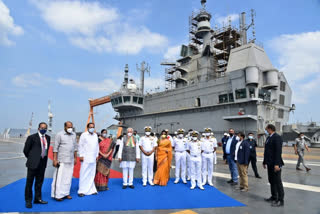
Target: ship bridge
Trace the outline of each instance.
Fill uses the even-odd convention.
[[[142,94],[126,92],[117,92],[119,93],[114,93],[111,97],[111,102],[112,106],[116,111],[121,110],[140,109],[142,110],[143,108],[144,98]]]

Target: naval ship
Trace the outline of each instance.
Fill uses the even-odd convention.
[[[251,23],[246,25],[246,12],[239,14],[239,27],[231,26],[231,20],[228,25],[221,28],[211,28],[212,15],[206,9],[206,0],[201,0],[202,7],[189,17],[189,44],[181,46],[181,57],[175,62],[164,62],[166,87],[163,92],[149,93],[144,93],[144,73],[149,70],[142,62],[141,70],[140,87],[130,78],[127,64],[124,70],[124,80],[120,90],[110,95],[110,100],[113,108],[117,113],[114,118],[125,127],[132,127],[142,134],[145,126],[152,126],[154,131],[158,133],[164,129],[168,129],[172,133],[179,128],[190,129],[201,131],[206,127],[211,127],[214,131],[215,137],[220,138],[230,128],[247,133],[252,132],[257,136],[258,142],[262,146],[265,139],[264,130],[265,126],[270,123],[275,125],[278,132],[282,134],[282,126],[288,122],[290,111],[295,110],[295,105],[291,103],[292,91],[283,73],[278,71],[272,64],[263,47],[255,40],[254,23],[255,12],[251,10]],[[250,27],[254,37],[249,40],[246,35]]]

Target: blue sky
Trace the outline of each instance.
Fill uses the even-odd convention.
[[[83,130],[88,116],[88,98],[96,98],[109,94],[120,87],[125,63],[129,64],[129,74],[138,81],[139,74],[136,69],[136,64],[146,60],[151,67],[151,76],[147,78],[146,88],[150,90],[158,85],[164,87],[164,70],[159,63],[166,58],[175,58],[179,51],[179,45],[188,43],[188,17],[194,9],[200,8],[200,0],[160,0],[142,1],[106,0],[102,1],[86,0],[0,0],[0,105],[2,106],[0,114],[0,131],[7,127],[26,128],[32,112],[34,112],[34,127],[41,121],[47,121],[47,110],[48,100],[51,100],[55,131],[62,129],[64,120],[72,120],[78,130]],[[320,1],[314,0],[307,1],[293,0],[274,1],[239,0],[218,1],[208,0],[207,9],[213,14],[212,25],[221,27],[222,21],[228,16],[232,17],[234,25],[238,25],[237,15],[243,11],[249,13],[251,8],[256,9],[256,38],[262,43],[274,66],[285,73],[294,92],[293,102],[298,108],[291,116],[291,122],[320,121],[320,115],[316,112],[320,102],[318,96],[320,89],[320,10]],[[109,104],[96,108],[97,129],[103,128],[115,122],[111,119],[115,114]]]

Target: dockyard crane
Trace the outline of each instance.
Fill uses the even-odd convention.
[[[95,123],[94,122],[94,115],[93,108],[101,105],[109,103],[111,100],[110,96],[105,96],[100,98],[94,99],[89,99],[90,110],[89,113],[88,119],[87,121],[85,130],[87,131],[87,124],[91,122]],[[122,127],[119,126],[118,128],[117,137],[121,135],[122,131]],[[121,125],[121,123],[118,124]]]

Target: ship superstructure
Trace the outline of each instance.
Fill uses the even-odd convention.
[[[125,127],[133,127],[139,132],[143,132],[143,126],[152,126],[157,133],[166,128],[173,132],[179,128],[201,130],[205,127],[212,127],[218,139],[230,128],[246,133],[251,132],[257,134],[260,145],[264,140],[264,127],[269,123],[274,124],[281,134],[283,125],[287,123],[290,111],[295,109],[291,104],[292,91],[283,73],[278,71],[272,64],[262,46],[256,43],[254,28],[254,11],[251,11],[251,23],[247,26],[245,13],[240,14],[240,24],[239,29],[231,25],[231,20],[228,25],[220,29],[211,29],[212,15],[206,10],[205,5],[206,1],[202,0],[202,9],[190,15],[190,40],[188,45],[181,45],[181,58],[174,62],[165,62],[161,64],[167,66],[165,70],[166,90],[162,92],[144,94],[142,82],[140,87],[128,79],[128,66],[126,66],[124,81],[120,90],[110,96],[113,107],[118,113],[115,119],[119,120]],[[247,34],[249,27],[253,28],[253,38],[248,41]]]

